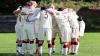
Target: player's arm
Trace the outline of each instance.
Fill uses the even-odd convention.
[[[15,14],[15,15],[20,13],[21,11],[21,6],[19,6],[15,11],[14,9],[13,14]]]

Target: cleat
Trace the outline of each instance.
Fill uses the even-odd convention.
[[[42,54],[39,54],[39,56],[42,56]]]
[[[26,56],[23,54],[18,54],[18,56]]]
[[[70,53],[70,55],[75,55],[77,53]]]
[[[56,51],[52,51],[52,54],[56,53],[54,52]]]

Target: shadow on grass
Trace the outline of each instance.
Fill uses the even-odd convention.
[[[0,56],[17,56],[16,53],[0,53]],[[61,56],[60,53],[54,53],[56,54],[52,54],[52,56]],[[43,53],[43,55],[41,56],[49,56],[48,53]],[[34,56],[39,56],[36,54],[34,54]],[[30,55],[25,55],[28,56]]]
[[[16,53],[0,53],[0,56],[17,56]]]

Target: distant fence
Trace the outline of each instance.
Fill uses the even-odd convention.
[[[14,27],[14,26],[16,22],[16,17],[12,15],[7,15],[3,16],[0,16],[0,32],[7,32],[5,33],[10,32],[15,32]]]

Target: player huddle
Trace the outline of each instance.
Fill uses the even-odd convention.
[[[48,55],[51,56],[55,51],[55,42],[54,42],[56,35],[56,33],[59,33],[61,45],[61,54],[65,56],[69,54],[67,53],[73,54],[71,55],[77,54],[79,45],[79,37],[84,35],[85,24],[83,20],[81,19],[83,18],[79,18],[79,17],[73,9],[69,8],[61,8],[55,9],[55,6],[52,4],[46,7],[37,8],[37,3],[34,1],[30,1],[28,2],[22,6],[19,6],[18,9],[17,9],[12,13],[16,14],[17,18],[17,23],[16,21],[15,29],[17,37],[17,42],[16,40],[17,45],[15,46],[17,46],[17,50],[18,56],[25,56],[25,53],[28,52],[30,56],[34,56],[34,40],[36,37],[36,52],[38,52],[38,56],[43,56],[42,51],[42,47],[44,42],[44,38],[46,34],[46,37],[48,45]]]

